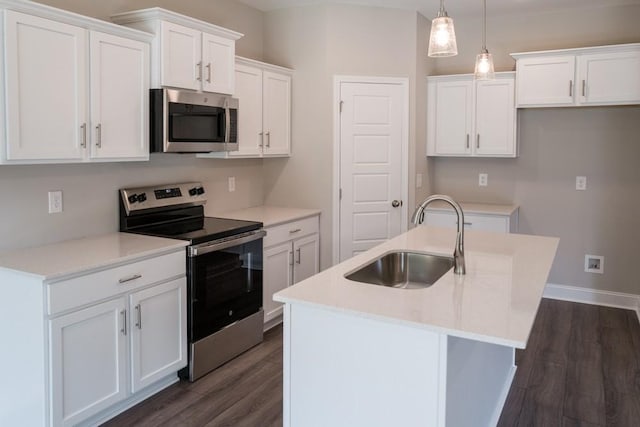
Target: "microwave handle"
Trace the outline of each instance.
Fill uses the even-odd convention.
[[[230,113],[230,109],[227,102],[225,102],[225,147],[226,151],[228,151],[228,147],[227,145],[230,141],[230,130],[231,122]]]

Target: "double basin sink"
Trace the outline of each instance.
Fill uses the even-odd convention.
[[[422,253],[403,251],[394,251],[384,254],[356,270],[345,275],[345,279],[369,284],[406,289],[422,289],[430,286],[454,266],[454,259],[451,257]]]

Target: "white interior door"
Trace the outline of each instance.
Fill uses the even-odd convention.
[[[406,204],[403,200],[406,190],[403,180],[403,135],[406,110],[405,87],[400,84],[341,82],[339,90],[342,109],[340,116],[340,186],[341,190],[340,211],[340,261],[347,259],[397,235],[406,227]]]

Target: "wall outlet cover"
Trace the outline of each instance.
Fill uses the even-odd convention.
[[[228,180],[228,191],[230,192],[234,192],[236,188],[236,186],[235,177],[229,177]]]
[[[481,186],[487,186],[488,184],[488,174],[486,173],[481,173],[479,174],[479,178],[478,185]]]
[[[587,186],[587,180],[586,176],[577,176],[576,179],[576,190],[582,191],[586,190]]]
[[[63,205],[62,190],[56,190],[54,191],[48,191],[48,211],[51,215],[51,213],[59,213],[63,211]]]

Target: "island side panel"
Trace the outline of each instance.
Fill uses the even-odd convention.
[[[441,346],[447,343],[439,334],[418,328],[300,304],[292,303],[285,306],[284,383],[284,426],[385,426],[396,425],[409,426],[426,425],[433,426],[444,425],[444,413],[438,409],[444,407],[438,399],[444,398],[441,369],[446,369],[446,361],[442,360]]]
[[[470,425],[495,426],[498,421],[516,370],[514,362],[515,348],[455,337],[449,336],[447,348],[447,377],[446,426],[465,426]]]

